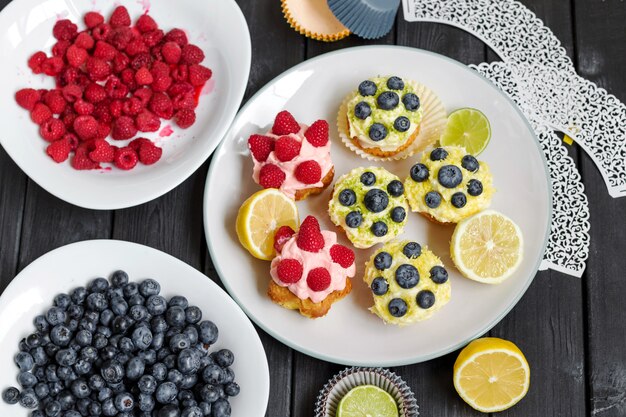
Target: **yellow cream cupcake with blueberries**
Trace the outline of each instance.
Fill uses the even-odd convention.
[[[441,223],[456,223],[486,208],[490,205],[494,190],[492,176],[488,165],[484,162],[467,153],[464,147],[448,146],[436,148],[429,152],[424,152],[419,163],[412,166],[409,174],[404,183],[408,200],[412,211],[419,212],[431,220]]]
[[[449,302],[451,295],[451,287],[448,277],[448,273],[440,259],[425,247],[421,247],[418,243],[406,240],[399,240],[388,243],[374,253],[366,264],[364,280],[371,290],[374,298],[374,305],[369,310],[378,316],[386,323],[394,324],[402,326],[431,318],[433,314]]]
[[[357,168],[342,176],[335,184],[328,209],[331,220],[334,224],[343,228],[349,240],[358,248],[367,248],[379,243],[389,241],[402,232],[407,220],[406,215],[408,207],[404,192],[404,187],[399,178],[379,166],[378,167]]]
[[[369,154],[380,157],[391,157],[399,153],[411,145],[418,135],[422,118],[422,110],[420,104],[420,99],[416,93],[416,86],[414,82],[409,80],[404,80],[396,76],[389,77],[377,77],[361,82],[357,90],[352,92],[347,99],[346,113],[348,132],[339,132],[347,135],[354,145]]]

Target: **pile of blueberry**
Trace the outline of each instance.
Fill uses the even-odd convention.
[[[160,295],[160,284],[151,278],[139,283],[130,282],[126,272],[117,271],[110,278],[111,284],[104,278],[97,278],[84,287],[75,288],[70,294],[59,294],[54,299],[54,305],[34,320],[36,331],[20,342],[15,362],[19,369],[17,380],[21,388],[9,387],[2,392],[2,399],[9,404],[18,404],[32,410],[31,417],[130,416],[149,417],[227,417],[232,415],[228,397],[237,395],[240,390],[231,367],[234,361],[234,354],[228,349],[211,351],[210,347],[218,340],[218,328],[212,321],[202,321],[202,312],[198,307],[190,305],[185,297],[175,296],[168,300]]]

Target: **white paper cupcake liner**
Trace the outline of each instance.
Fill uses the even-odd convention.
[[[420,123],[420,131],[412,144],[402,151],[395,155],[388,157],[381,157],[369,154],[354,144],[350,136],[347,115],[348,103],[353,97],[356,92],[356,90],[346,96],[339,109],[337,117],[337,126],[341,140],[347,147],[361,157],[371,161],[383,161],[400,160],[405,159],[417,153],[434,144],[440,137],[446,125],[447,119],[447,113],[443,104],[437,95],[430,89],[424,85],[416,82],[410,82],[411,87],[420,99],[420,103],[422,110],[422,119]]]
[[[315,407],[315,417],[335,417],[337,408],[340,401],[350,390],[358,386],[365,385],[374,385],[388,392],[395,400],[397,404],[400,417],[417,417],[419,414],[419,409],[414,394],[405,382],[401,378],[391,371],[381,368],[368,368],[354,367],[343,370],[328,381],[318,395]]]

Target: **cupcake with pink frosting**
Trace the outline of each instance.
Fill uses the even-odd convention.
[[[281,111],[277,115],[270,131],[263,135],[254,134],[249,137],[248,144],[254,164],[253,173],[253,180],[264,188],[278,188],[286,195],[296,200],[304,200],[307,196],[321,193],[332,181],[334,174],[334,166],[331,159],[330,152],[329,128],[326,120],[317,120],[310,126],[298,123],[288,111]]]
[[[288,309],[297,309],[303,315],[310,318],[318,318],[327,314],[332,304],[349,294],[351,290],[351,278],[355,273],[355,256],[352,250],[338,243],[336,233],[329,231],[322,231],[316,218],[309,215],[302,223],[297,234],[286,225],[278,230],[275,237],[275,244],[278,254],[272,261],[270,272],[272,279],[267,293],[272,301]]]

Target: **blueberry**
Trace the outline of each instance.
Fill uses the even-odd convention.
[[[382,221],[377,221],[372,224],[370,229],[373,234],[378,237],[382,237],[386,235],[388,232],[388,227],[386,223]]]
[[[132,356],[128,353],[124,352],[119,352],[114,356],[113,360],[114,359],[123,365],[126,365],[129,360],[130,360]]]
[[[338,199],[340,203],[344,206],[348,207],[351,206],[356,203],[356,195],[354,191],[350,189],[345,189],[340,192]]]
[[[429,191],[425,196],[425,201],[426,205],[430,208],[436,208],[440,205],[441,201],[441,196],[438,192],[434,191]]]
[[[89,362],[83,359],[78,359],[74,367],[75,372],[79,375],[86,375],[90,373],[92,369],[92,364]]]
[[[2,398],[5,403],[10,404],[14,404],[18,403],[20,395],[20,393],[18,389],[14,387],[7,387],[2,393]]]
[[[224,390],[226,394],[227,395],[231,397],[233,396],[237,396],[240,392],[240,388],[238,384],[234,382],[230,382],[230,383],[224,385]]]
[[[168,304],[168,307],[172,307],[176,306],[181,307],[184,309],[188,307],[188,301],[185,296],[176,295],[178,296],[173,296],[170,300]]]
[[[142,326],[135,328],[132,334],[131,339],[133,343],[138,349],[145,350],[149,348],[152,342],[153,337],[151,332],[149,328]]]
[[[202,312],[200,308],[196,306],[190,306],[185,309],[185,319],[187,323],[194,324],[198,323],[202,318]]]
[[[213,322],[209,321],[202,321],[199,325],[199,339],[202,343],[210,345],[214,344],[217,341],[219,333],[217,326]]]
[[[233,352],[228,349],[221,349],[212,355],[216,363],[220,366],[224,368],[232,365],[234,361],[234,356]]]
[[[386,91],[382,93],[377,97],[377,105],[380,109],[385,110],[391,110],[395,108],[399,103],[399,97],[397,93],[390,91]]]
[[[120,297],[117,298],[113,299],[110,304],[111,310],[113,313],[119,316],[121,315],[125,315],[128,311],[129,307],[127,301]]]
[[[152,411],[155,407],[156,404],[152,395],[147,394],[143,393],[139,393],[137,401],[137,405],[140,410],[144,412],[148,412]]]
[[[26,343],[29,348],[34,348],[42,345],[42,338],[39,334],[33,333],[26,338]]]
[[[50,417],[54,417],[58,416],[61,412],[61,407],[58,401],[51,401],[46,404],[45,408],[45,412],[46,416]]]
[[[160,409],[157,415],[157,417],[180,417],[180,411],[178,406],[171,404],[173,405],[168,405]]]
[[[64,385],[60,382],[54,382],[48,384],[50,393],[51,396],[55,396],[62,392],[64,387]]]
[[[53,357],[60,348],[59,346],[53,343],[51,343],[45,346],[45,350],[47,355]]]
[[[404,192],[404,187],[401,181],[397,180],[393,180],[388,184],[387,189],[387,191],[390,195],[394,197],[398,197],[402,195]]]
[[[467,199],[464,193],[460,192],[457,192],[452,195],[451,199],[451,203],[454,207],[459,208],[461,208],[465,206],[467,202]]]
[[[403,80],[399,77],[395,76],[390,76],[392,77],[389,77],[386,84],[389,89],[396,90],[403,90],[404,88],[404,84]]]
[[[180,333],[175,335],[170,339],[169,343],[169,347],[172,352],[177,353],[181,351],[190,347],[191,345],[189,338],[184,334]]]
[[[211,404],[203,401],[199,403],[198,402],[198,407],[202,410],[203,414],[203,416],[210,416],[211,412]]]
[[[127,392],[123,392],[115,396],[114,400],[114,404],[116,409],[121,412],[129,412],[134,409],[135,403],[134,399],[131,394]]]
[[[367,192],[364,198],[364,204],[369,211],[376,213],[383,211],[387,207],[389,202],[389,198],[387,194],[382,190],[377,188],[373,188]]]
[[[75,289],[70,293],[70,297],[75,304],[82,304],[87,296],[88,295],[87,290],[83,287],[79,287]]]
[[[80,358],[93,363],[94,362],[98,359],[98,352],[97,347],[93,346],[87,346],[83,348],[82,348],[80,352]]]
[[[113,273],[110,278],[112,285],[116,287],[122,287],[128,283],[129,282],[129,278],[126,272],[119,270]]]
[[[199,392],[201,400],[205,402],[211,404],[215,402],[219,397],[219,391],[215,385],[211,384],[207,384],[202,387]]]
[[[108,307],[108,303],[106,298],[103,293],[91,293],[87,298],[86,302],[87,308],[93,311],[99,312],[104,310]]]
[[[58,364],[62,366],[71,366],[75,364],[77,359],[77,355],[75,351],[71,349],[61,349],[56,353],[55,358]]]
[[[371,108],[368,103],[362,101],[358,103],[357,103],[354,109],[354,113],[356,117],[363,120],[370,116],[372,111],[371,112]]]
[[[137,284],[133,282],[129,282],[122,287],[123,291],[123,295],[125,298],[129,298],[139,293],[138,290],[138,284]]]
[[[43,382],[39,382],[33,387],[35,394],[39,400],[49,396],[50,392],[50,390],[47,384]]]
[[[185,323],[185,312],[183,307],[178,306],[168,307],[168,309],[166,312],[166,320],[168,325],[176,327],[182,327]]]
[[[165,317],[159,316],[155,317],[153,317],[150,321],[150,326],[153,333],[161,333],[167,331],[168,327],[167,323],[164,318]]]
[[[421,245],[420,245],[416,242],[408,242],[403,248],[403,253],[406,257],[410,259],[414,259],[418,258],[421,254]]]
[[[112,325],[112,329],[114,333],[119,334],[123,334],[132,326],[133,322],[133,321],[130,317],[126,316],[118,316],[113,320]]]
[[[346,225],[351,228],[356,228],[360,226],[362,222],[362,216],[360,212],[356,211],[352,211],[346,216],[345,221]]]
[[[399,223],[403,222],[406,217],[406,213],[405,208],[397,206],[399,207],[394,207],[391,211],[391,218],[394,222]]]
[[[124,375],[124,369],[120,363],[114,360],[111,360],[104,363],[101,368],[100,372],[103,379],[108,383],[118,383],[123,379]]]
[[[360,177],[360,181],[363,185],[368,186],[369,186],[373,185],[376,181],[376,177],[374,173],[370,171],[366,171],[362,173]]]
[[[76,399],[71,393],[69,390],[64,390],[60,392],[56,398],[60,405],[62,410],[68,410],[74,408],[75,402],[76,404]]]
[[[392,256],[387,252],[382,251],[376,255],[374,259],[374,264],[375,268],[382,271],[383,270],[390,268],[392,263]]]
[[[178,369],[185,375],[195,373],[197,372],[199,368],[201,363],[200,358],[200,353],[195,349],[188,348],[181,351],[178,356],[177,361]]]
[[[123,288],[114,287],[110,287],[104,292],[106,299],[111,300],[118,298],[122,298],[126,297],[124,295]]]
[[[66,319],[66,312],[62,309],[58,307],[52,307],[47,311],[46,315],[46,319],[51,326],[55,326],[59,324],[64,323]]]
[[[144,374],[145,370],[145,364],[143,360],[139,357],[135,356],[135,357],[130,358],[126,365],[126,377],[131,380],[138,380]]]
[[[92,310],[91,311],[87,311],[84,315],[84,320],[94,323],[96,323],[99,321],[99,317],[100,313],[98,311]]]
[[[405,301],[403,299],[399,298],[393,298],[388,304],[388,310],[391,315],[395,317],[401,317],[405,315],[407,311],[407,305]]]
[[[418,96],[412,93],[407,93],[402,97],[402,101],[404,105],[406,110],[410,111],[414,111],[420,108],[420,100]]]
[[[139,292],[142,296],[147,297],[159,294],[161,289],[160,284],[156,280],[152,279],[143,280],[139,286]]]
[[[81,330],[76,333],[75,340],[80,346],[87,346],[91,344],[92,342],[92,337],[93,339],[92,333],[87,330]]]
[[[216,364],[212,364],[204,368],[202,372],[202,377],[205,382],[209,384],[220,384],[223,382],[224,374],[222,368]]]
[[[91,390],[88,385],[88,384],[84,379],[80,378],[73,381],[71,385],[71,393],[77,398],[81,399],[86,398],[91,394]]]
[[[415,287],[418,283],[420,278],[418,270],[413,265],[409,264],[402,264],[396,269],[395,273],[395,277],[396,281],[401,288],[408,289]]]
[[[147,350],[140,351],[138,352],[138,356],[143,359],[147,366],[148,365],[153,365],[157,360],[157,355],[155,350],[153,349],[145,349]]]
[[[38,381],[45,381],[45,370],[43,367],[39,366],[37,366],[33,371],[34,376],[36,377]]]
[[[153,333],[153,336],[151,346],[152,348],[157,350],[161,348],[163,346],[165,339],[165,335],[162,331],[158,333]]]
[[[411,167],[410,174],[411,178],[416,182],[422,182],[429,178],[429,170],[426,165],[425,165],[421,163],[417,163]]]
[[[198,377],[197,373],[191,373],[184,376],[180,386],[184,389],[190,389],[194,387],[197,383],[198,381]]]
[[[385,278],[381,277],[376,277],[372,282],[370,286],[372,291],[375,295],[381,296],[387,293],[388,289],[388,283]]]
[[[73,304],[68,307],[67,312],[68,315],[70,319],[79,319],[83,317],[84,313],[84,308],[79,305]]]
[[[57,375],[57,365],[53,364],[46,366],[45,375],[45,379],[49,382],[57,382],[59,379]]]
[[[231,407],[229,401],[223,398],[219,398],[213,405],[212,408],[212,417],[231,417]]]
[[[61,293],[54,297],[53,304],[58,307],[64,310],[68,310],[67,309],[71,303],[71,299],[69,295]]]
[[[482,183],[478,180],[474,179],[472,179],[468,182],[467,186],[467,190],[469,195],[472,196],[477,196],[481,195],[483,191],[483,187]]]
[[[368,80],[366,80],[360,83],[358,88],[359,92],[362,96],[372,96],[376,94],[377,90],[376,84],[372,81]]]
[[[155,377],[151,375],[142,375],[137,384],[139,391],[146,394],[152,394],[155,392],[157,385],[157,381]]]
[[[145,303],[146,298],[144,297],[140,294],[135,294],[128,299],[128,303],[130,307],[137,305],[144,305]]]
[[[438,180],[441,185],[447,188],[454,188],[459,185],[462,181],[463,177],[461,170],[457,166],[453,165],[444,165],[439,169],[438,176]]]
[[[158,381],[163,381],[166,379],[167,375],[167,368],[164,363],[160,363],[160,362],[153,365],[151,371],[151,375]]]
[[[112,388],[106,387],[98,391],[97,397],[98,401],[103,402],[108,399],[112,398],[113,393],[111,389]]]
[[[388,133],[387,129],[383,124],[379,123],[373,123],[370,127],[369,131],[369,135],[370,139],[376,142],[382,140],[386,137]]]
[[[195,406],[191,406],[184,409],[181,414],[181,417],[203,417],[203,413],[201,409],[199,407]]]
[[[167,304],[166,299],[159,295],[154,295],[149,297],[146,301],[146,307],[148,310],[148,312],[154,316],[164,314],[167,309]]]
[[[26,372],[31,370],[34,365],[34,360],[30,353],[23,352],[19,352],[14,358],[15,363],[22,372]]]
[[[109,398],[102,402],[102,412],[105,416],[109,417],[110,416],[117,416],[118,412],[118,411],[115,406],[112,398]]]
[[[82,415],[87,416],[89,412],[88,410],[91,403],[91,400],[87,398],[83,399],[79,399],[76,403],[76,408]]]
[[[164,404],[168,404],[172,402],[176,397],[178,393],[178,390],[176,386],[173,382],[167,381],[160,384],[157,388],[155,395],[157,402]]]
[[[434,148],[430,155],[430,159],[433,161],[445,160],[447,158],[448,154],[448,153],[445,149],[441,148]]]
[[[404,116],[400,116],[394,120],[394,129],[399,132],[406,132],[410,127],[411,123],[409,119]]]
[[[174,383],[178,388],[181,385],[183,380],[184,376],[180,370],[176,369],[171,369],[168,371],[168,375],[167,379],[168,381]]]
[[[105,387],[106,384],[103,378],[98,374],[93,374],[89,377],[88,382],[89,388],[95,391],[98,391]]]
[[[96,331],[97,326],[95,322],[87,320],[83,318],[79,323],[78,321],[78,325],[77,329],[86,330],[92,333]],[[69,323],[68,322],[68,326],[72,331],[72,327],[69,327]]]
[[[448,273],[447,271],[444,267],[437,265],[433,267],[432,267],[430,271],[430,277],[433,282],[437,284],[441,284],[445,283],[448,279]]]
[[[49,329],[50,325],[46,319],[43,315],[39,315],[37,316],[36,316],[33,322],[38,332],[45,332]]]
[[[101,415],[102,411],[102,409],[101,404],[95,401],[93,401],[89,404],[88,409],[88,411],[89,415],[93,416],[97,416]]]
[[[19,403],[22,407],[26,408],[33,409],[37,408],[39,401],[36,396],[33,389],[26,389],[20,393],[19,398]]]
[[[102,293],[106,291],[109,286],[109,285],[108,281],[104,278],[100,277],[93,280],[88,284],[87,289],[87,290],[91,292]]]
[[[435,301],[435,296],[431,291],[427,290],[423,290],[419,292],[418,293],[416,297],[416,301],[419,307],[423,308],[421,309],[426,309],[430,308],[434,305]]]

